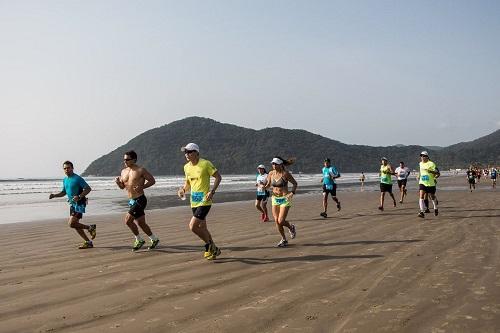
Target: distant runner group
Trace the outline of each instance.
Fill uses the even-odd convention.
[[[221,249],[217,247],[207,226],[206,218],[212,206],[212,200],[221,182],[222,178],[216,167],[209,161],[200,157],[200,147],[194,143],[189,143],[181,148],[187,162],[184,166],[185,181],[176,194],[184,201],[188,192],[192,214],[189,224],[189,229],[204,242],[203,257],[208,260],[213,260],[221,255]],[[272,170],[268,173],[263,163],[257,166],[255,207],[259,212],[262,223],[269,221],[267,202],[271,196],[271,213],[281,238],[276,247],[286,247],[289,243],[284,229],[287,228],[291,239],[296,238],[297,227],[287,221],[287,216],[298,186],[297,182],[287,168],[294,160],[276,156],[271,160]],[[128,209],[124,221],[135,237],[131,250],[138,251],[147,243],[140,234],[139,227],[150,239],[148,250],[156,249],[160,241],[146,222],[145,213],[147,202],[144,190],[155,184],[155,178],[143,167],[137,164],[137,153],[131,150],[124,153],[123,159],[124,167],[120,175],[115,180],[117,186],[127,191]],[[72,162],[64,161],[63,168],[65,175],[61,191],[55,194],[50,194],[49,199],[66,196],[70,207],[68,224],[85,240],[79,249],[92,248],[97,233],[95,224],[86,225],[81,222],[87,203],[87,196],[92,190],[85,180],[75,173]],[[432,202],[435,217],[439,214],[436,186],[440,172],[435,163],[430,160],[427,151],[422,151],[420,157],[418,180],[419,188],[418,217],[425,218],[425,213],[430,213],[429,198]],[[398,206],[392,190],[392,176],[396,176],[399,189],[399,203],[402,204],[407,195],[407,181],[412,171],[401,161],[395,171],[386,157],[382,157],[380,169],[380,199],[379,210],[384,211],[385,194],[388,193],[392,199],[394,207]],[[330,158],[325,158],[322,173],[323,210],[319,215],[327,219],[328,201],[329,194],[336,205],[337,211],[341,211],[341,204],[337,196],[337,185],[336,179],[342,176],[336,166],[332,165]],[[471,168],[466,172],[471,191],[475,188],[477,172]],[[497,170],[493,167],[488,171],[494,187],[496,186]],[[364,187],[365,174],[360,175],[361,191]],[[212,187],[210,180],[212,176],[214,180]]]

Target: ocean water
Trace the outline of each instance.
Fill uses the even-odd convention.
[[[0,179],[0,224],[52,219],[68,218],[69,208],[65,198],[48,199],[50,193],[57,193],[62,189],[62,178],[16,179]],[[114,177],[85,177],[92,190],[88,197],[89,201],[87,208],[86,216],[120,213],[125,213],[127,209],[127,200],[125,191],[118,188],[114,181]],[[155,185],[145,190],[148,201],[148,209],[159,209],[178,206],[189,206],[189,200],[183,201],[177,198],[176,191],[184,182],[184,178],[180,176],[157,176]],[[216,196],[214,202],[221,202],[241,200],[249,200],[255,197],[255,175],[224,175]],[[299,186],[299,193],[321,193],[320,174],[294,174]],[[359,173],[347,173],[337,180],[339,184],[339,191],[357,190],[359,186]],[[378,175],[374,173],[366,173],[365,190],[378,190]]]

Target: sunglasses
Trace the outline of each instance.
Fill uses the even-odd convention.
[[[124,159],[124,161],[130,161],[134,159],[131,158],[128,158]]]
[[[185,154],[189,154],[195,152],[195,150],[185,150],[184,152]]]

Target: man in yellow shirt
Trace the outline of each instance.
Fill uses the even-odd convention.
[[[424,200],[427,193],[430,196],[434,207],[434,215],[438,216],[437,198],[435,194],[436,192],[436,178],[439,178],[440,173],[434,162],[430,161],[427,151],[423,151],[420,155],[421,161],[419,164],[419,205],[420,211],[418,215],[419,217],[424,218],[426,209]]]
[[[190,143],[180,149],[182,150],[188,163],[184,164],[185,181],[184,185],[178,190],[178,194],[182,199],[186,192],[191,189],[190,199],[193,216],[190,221],[189,227],[192,232],[205,242],[205,248],[204,257],[208,260],[213,260],[221,254],[221,250],[216,246],[207,227],[206,221],[206,217],[212,205],[212,199],[221,181],[221,176],[215,167],[210,161],[200,158],[199,147],[196,143]],[[215,179],[212,189],[210,189],[210,177],[214,177]]]

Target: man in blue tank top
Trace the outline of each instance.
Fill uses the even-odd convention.
[[[78,248],[83,249],[92,248],[93,246],[92,239],[96,237],[96,224],[86,225],[79,222],[85,212],[87,201],[86,195],[92,190],[82,177],[74,173],[73,163],[69,161],[65,161],[63,164],[63,168],[66,176],[63,180],[63,186],[61,192],[49,195],[49,199],[57,197],[62,197],[66,195],[68,199],[67,200],[70,206],[70,217],[68,223],[70,227],[75,229],[80,236],[84,239],[84,243]],[[88,238],[84,231],[88,229],[91,239]]]
[[[339,201],[336,196],[337,185],[335,179],[340,177],[340,174],[335,166],[332,166],[329,158],[324,159],[324,166],[322,170],[322,174],[323,176],[321,180],[322,184],[323,192],[323,203],[324,211],[319,215],[325,218],[327,217],[328,198],[328,194],[330,194],[333,200],[336,204],[338,211],[341,209],[341,205]]]

